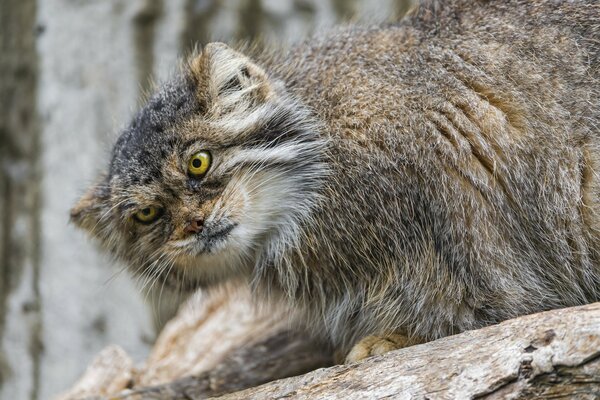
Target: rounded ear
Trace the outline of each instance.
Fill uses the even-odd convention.
[[[102,223],[103,215],[108,207],[108,202],[110,194],[110,190],[106,177],[101,177],[97,183],[91,186],[70,210],[70,220],[78,227],[85,230],[94,235],[102,228]]]
[[[232,49],[223,43],[209,43],[203,49],[201,54],[192,58],[189,64],[192,75],[198,84],[198,95],[214,110],[245,109],[263,104],[275,95],[275,85],[269,78],[266,72],[249,58],[241,53]]]

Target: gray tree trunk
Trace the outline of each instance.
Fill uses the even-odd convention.
[[[68,209],[107,162],[109,150],[120,128],[127,122],[154,80],[163,81],[176,67],[177,59],[191,49],[196,42],[202,44],[211,40],[234,41],[263,37],[269,41],[299,41],[308,33],[344,19],[393,20],[407,9],[408,0],[116,0],[2,0],[0,7],[0,399],[46,399],[70,386],[100,349],[111,343],[119,344],[137,361],[145,357],[157,331],[174,311],[174,304],[152,302],[149,308],[127,273],[118,274],[120,267],[102,254],[68,223]]]
[[[37,398],[39,394],[40,376],[40,359],[43,340],[41,330],[42,320],[40,310],[41,303],[40,288],[40,205],[42,197],[39,192],[40,165],[39,158],[40,131],[36,116],[37,58],[35,46],[35,26],[36,4],[32,1],[6,0],[0,8],[0,264],[0,386],[4,388],[1,393],[13,398]]]

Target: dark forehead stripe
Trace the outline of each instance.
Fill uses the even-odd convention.
[[[172,150],[176,143],[176,138],[167,131],[178,122],[201,112],[201,106],[195,94],[195,88],[193,83],[190,79],[178,78],[166,84],[150,98],[146,105],[137,113],[133,120],[120,136],[113,150],[110,171],[111,177],[117,175],[122,182],[132,184],[142,184],[150,182],[160,177],[162,163],[165,158]]]

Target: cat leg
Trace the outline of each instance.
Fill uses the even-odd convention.
[[[380,355],[390,351],[422,343],[423,342],[415,339],[410,339],[405,335],[391,333],[393,334],[367,336],[354,345],[354,346],[346,356],[345,363],[351,363],[359,361],[371,356]]]

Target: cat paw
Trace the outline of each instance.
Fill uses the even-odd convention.
[[[374,336],[368,336],[359,341],[350,351],[345,358],[345,363],[353,363],[364,359],[371,356],[380,355],[388,352],[394,350],[414,345],[418,343],[418,341],[412,340],[403,335],[397,334],[387,334],[389,335]]]

